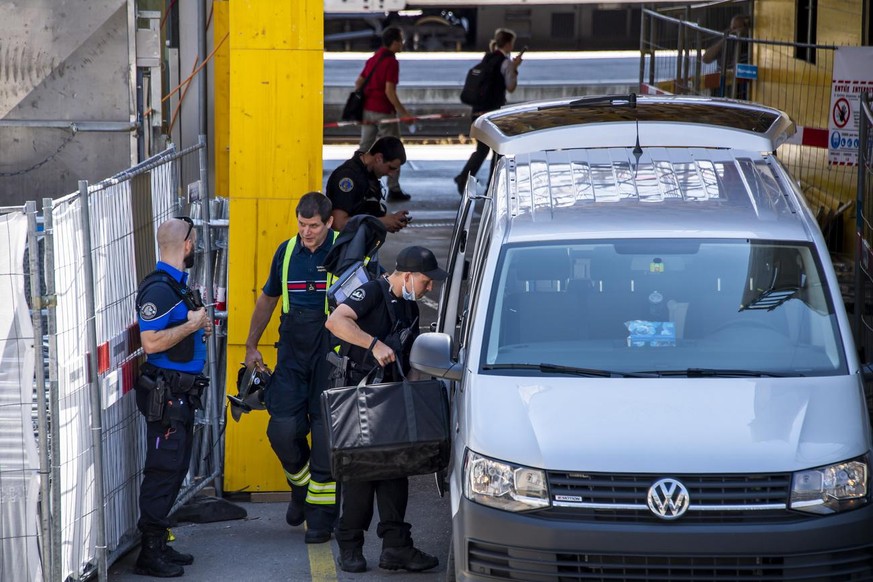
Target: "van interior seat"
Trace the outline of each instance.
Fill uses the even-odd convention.
[[[751,309],[741,310],[742,302],[750,298],[748,278],[746,273],[713,272],[704,275],[696,282],[699,290],[698,296],[690,300],[686,316],[684,335],[685,339],[705,339],[711,337],[727,326],[735,324],[739,326],[747,324],[747,330],[750,336],[756,335],[760,328],[756,324],[765,326],[784,335],[789,336],[787,310],[783,304],[770,311],[763,309]]]
[[[580,303],[580,293],[569,292],[569,284],[572,274],[570,257],[566,249],[528,249],[514,253],[510,267],[510,276],[514,279],[508,287],[514,290],[504,297],[501,331],[501,344],[537,343],[580,339],[584,339],[584,331],[577,323],[576,316],[584,312],[584,305]]]
[[[610,251],[596,253],[591,260],[590,272],[591,280],[590,291],[587,298],[586,321],[589,337],[596,339],[622,340],[627,338],[628,333],[624,322],[631,318],[628,317],[636,298],[631,289],[631,281],[630,258],[617,255]]]

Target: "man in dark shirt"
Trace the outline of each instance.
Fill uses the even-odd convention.
[[[140,516],[137,524],[143,536],[141,550],[136,562],[136,573],[158,577],[183,576],[183,565],[193,564],[193,556],[176,551],[167,545],[170,522],[168,517],[189,468],[193,442],[194,409],[201,405],[200,396],[209,380],[201,375],[206,359],[205,339],[212,331],[212,323],[200,300],[187,286],[188,275],[184,270],[193,266],[197,232],[190,218],[171,218],[159,226],[157,233],[160,258],[155,270],[140,282],[136,300],[141,343],[146,356],[136,390],[136,405],[146,418],[146,454],[139,500]]]
[[[320,404],[320,393],[326,387],[328,369],[325,357],[330,350],[329,335],[324,327],[327,309],[326,295],[327,275],[323,265],[338,233],[332,230],[331,203],[322,193],[314,192],[302,196],[296,208],[298,235],[280,245],[275,253],[267,282],[256,302],[246,342],[245,366],[263,369],[264,363],[258,344],[277,304],[282,302],[276,369],[265,393],[265,404],[270,415],[267,432],[272,447],[281,463],[293,494],[286,513],[286,521],[293,526],[308,523],[304,541],[308,543],[323,543],[330,539],[337,513],[336,484],[331,475]],[[311,450],[306,438],[311,429]]]
[[[350,217],[365,214],[379,218],[389,232],[397,232],[406,226],[410,219],[405,209],[389,214],[384,202],[380,180],[383,176],[395,174],[406,161],[405,147],[398,138],[389,136],[378,139],[366,153],[357,152],[354,156],[335,169],[328,178],[326,193],[332,204],[333,228],[341,232]]]
[[[328,318],[327,327],[342,343],[341,353],[350,359],[346,383],[350,385],[359,382],[374,365],[383,367],[385,381],[398,381],[395,360],[406,374],[409,370],[409,349],[418,332],[419,311],[416,302],[432,289],[434,280],[444,280],[447,275],[439,266],[433,253],[424,247],[413,246],[403,249],[397,256],[397,265],[394,273],[366,283],[354,291]],[[396,479],[344,482],[342,510],[336,537],[340,550],[338,562],[341,569],[348,572],[362,572],[366,570],[366,561],[363,556],[364,531],[368,529],[373,515],[374,495],[378,502],[380,522],[376,531],[383,544],[378,567],[390,570],[424,571],[438,565],[438,559],[415,548],[411,535],[411,525],[404,521],[408,498],[408,478],[402,477]]]

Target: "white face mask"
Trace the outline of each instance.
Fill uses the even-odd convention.
[[[414,275],[411,276],[412,286],[412,290],[407,291],[405,280],[402,287],[402,298],[408,301],[417,301],[414,291]]]

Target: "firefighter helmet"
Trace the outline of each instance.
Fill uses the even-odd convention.
[[[236,396],[228,395],[233,419],[238,422],[242,414],[255,410],[266,410],[264,403],[264,393],[269,384],[272,374],[271,370],[265,364],[261,370],[255,366],[247,367],[243,364],[238,373],[237,384],[238,392]]]

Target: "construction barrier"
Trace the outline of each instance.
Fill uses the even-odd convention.
[[[0,331],[0,446],[0,580],[20,580],[24,582],[44,580],[39,540],[41,526],[38,505],[40,494],[39,471],[46,466],[39,460],[34,429],[33,409],[36,402],[34,386],[35,345],[41,344],[36,339],[26,296],[27,268],[24,257],[32,247],[28,247],[28,218],[24,207],[0,209],[0,247],[7,251],[0,253]]]
[[[688,20],[672,17],[645,8],[642,12],[641,40],[640,87],[641,93],[719,96],[750,100],[784,110],[801,130],[796,138],[778,149],[780,159],[793,175],[816,216],[832,253],[845,253],[852,237],[843,227],[855,198],[856,168],[829,164],[827,142],[831,87],[836,46],[811,44],[737,36],[706,28]],[[719,58],[709,64],[703,63],[703,53],[717,42],[723,43]],[[815,55],[812,59],[798,58],[800,54]]]
[[[199,288],[213,315],[220,320],[227,315],[215,311],[213,280],[226,280],[226,263],[214,268],[215,261],[226,261],[227,203],[207,198],[205,137],[197,145],[179,152],[172,148],[122,173],[92,186],[80,180],[78,191],[59,199],[43,199],[41,215],[34,202],[0,215],[0,234],[7,242],[0,277],[4,300],[0,304],[0,435],[0,524],[0,580],[78,580],[97,574],[99,580],[107,580],[107,566],[137,543],[138,498],[145,452],[145,420],[136,408],[132,392],[143,357],[134,303],[138,282],[153,269],[157,259],[157,225],[174,216],[191,215],[198,230],[198,259],[189,277],[192,287]],[[194,456],[177,503],[177,508],[211,482],[220,493],[224,413],[224,334],[216,333],[208,342],[208,373],[213,380],[195,420]],[[186,184],[184,176],[200,176]],[[31,292],[29,308],[25,287]]]
[[[858,247],[855,260],[854,309],[855,337],[861,352],[861,360],[868,363],[873,355],[873,293],[873,93],[862,93],[859,97],[860,104],[859,119],[859,139],[857,178],[856,221],[856,238]]]

